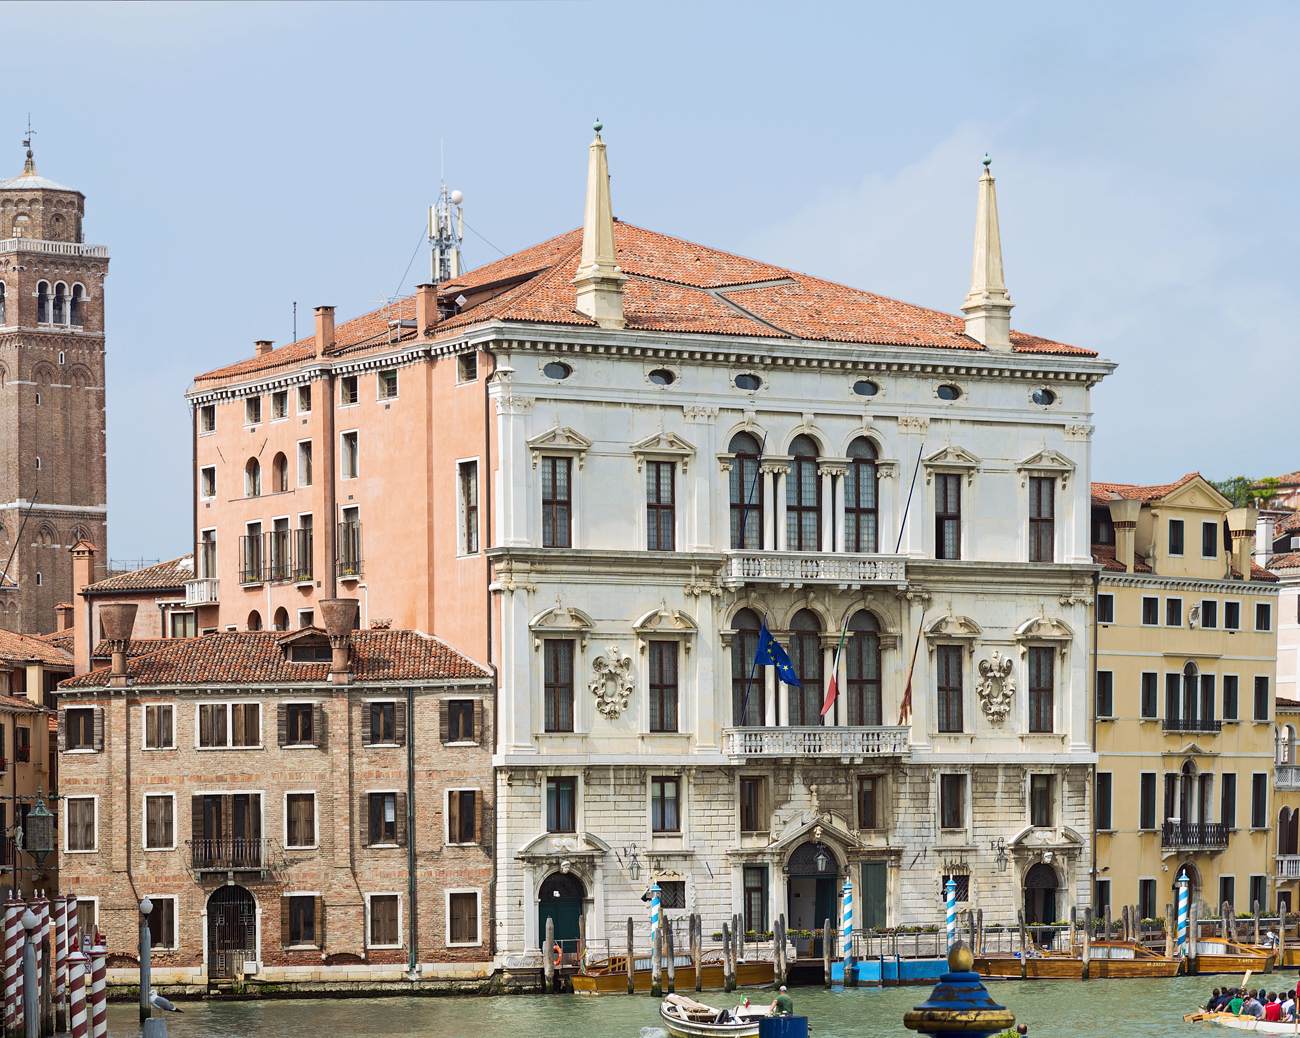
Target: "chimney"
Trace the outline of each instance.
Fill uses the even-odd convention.
[[[1276,539],[1276,530],[1279,514],[1275,511],[1260,511],[1256,524],[1254,555],[1257,562],[1263,567],[1267,568],[1271,560],[1274,543]]]
[[[99,616],[111,653],[111,662],[109,676],[111,686],[122,686],[127,684],[127,653],[138,607],[138,603],[122,602],[107,602],[99,607]]]
[[[1005,285],[995,182],[989,170],[991,159],[986,155],[984,159],[984,171],[979,182],[979,189],[971,287],[961,308],[965,316],[965,333],[991,350],[1010,351],[1010,313],[1013,305]]]
[[[605,145],[600,135],[602,124],[597,122],[594,127],[596,135],[590,146],[581,256],[573,283],[576,289],[575,308],[595,321],[600,328],[620,329],[625,327],[623,289],[626,278],[617,265],[609,174]]]
[[[81,540],[71,548],[73,578],[72,585],[74,645],[74,674],[79,675],[89,672],[92,643],[92,617],[93,605],[90,599],[83,595],[83,590],[94,581],[94,563],[96,548],[90,541]]]
[[[332,598],[318,600],[325,630],[328,636],[332,652],[330,672],[330,682],[337,684],[347,684],[351,682],[352,670],[351,650],[352,646],[352,632],[356,629],[359,612],[359,601],[354,598]]]
[[[263,339],[255,341],[255,356],[261,356],[271,351],[273,347],[273,340],[267,340]]]
[[[55,606],[56,622],[56,630],[60,632],[66,631],[73,627],[74,613],[74,606],[70,603],[60,603]]]
[[[315,353],[316,357],[323,357],[335,344],[335,308],[331,306],[319,306],[314,309],[315,325]]]
[[[1257,527],[1258,511],[1253,507],[1232,508],[1226,513],[1231,543],[1231,558],[1233,567],[1238,571],[1242,580],[1250,580],[1252,569],[1252,550]]]
[[[1116,559],[1125,566],[1125,571],[1132,574],[1135,570],[1135,538],[1137,521],[1141,510],[1141,501],[1134,499],[1119,499],[1108,502],[1115,535]]]
[[[416,286],[416,332],[418,337],[423,337],[430,328],[437,324],[439,314],[437,306],[436,296],[437,290],[435,285],[430,283],[423,283]]]

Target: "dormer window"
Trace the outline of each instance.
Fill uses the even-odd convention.
[[[330,663],[332,654],[329,643],[325,640],[306,640],[289,645],[289,656],[290,662],[299,663]]]

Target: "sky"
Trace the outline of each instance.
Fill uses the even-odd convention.
[[[3,12],[6,76],[0,96],[0,177],[21,171],[21,133],[31,112],[39,171],[87,195],[86,240],[109,246],[107,391],[110,557],[165,559],[190,548],[189,415],[183,394],[193,374],[251,354],[254,339],[290,340],[294,300],[306,335],[313,305],[336,304],[342,319],[426,280],[425,214],[441,178],[464,192],[469,267],[580,224],[592,119],[604,121],[616,214],[636,224],[954,313],[967,291],[979,160],[992,155],[1015,328],[1096,349],[1120,366],[1095,392],[1094,479],[1163,482],[1195,468],[1212,478],[1300,469],[1300,451],[1287,437],[1295,407],[1288,373],[1296,360],[1300,66],[1293,58],[1300,8],[1290,4],[641,3],[59,5],[10,3]]]

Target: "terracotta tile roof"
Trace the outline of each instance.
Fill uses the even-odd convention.
[[[0,711],[29,713],[36,712],[49,712],[49,707],[43,707],[25,698],[0,694]]]
[[[1289,512],[1276,523],[1275,530],[1275,537],[1279,537],[1285,535],[1289,535],[1300,529],[1300,511]]]
[[[1091,482],[1091,495],[1094,502],[1104,502],[1117,499],[1134,499],[1144,501],[1156,500],[1165,496],[1174,490],[1195,479],[1200,478],[1200,472],[1190,472],[1171,483],[1151,485]]]
[[[1300,552],[1288,552],[1271,555],[1269,562],[1269,568],[1274,571],[1286,570],[1300,568]]]
[[[964,334],[963,318],[846,286],[618,221],[614,228],[618,264],[628,278],[624,288],[626,326],[633,330],[754,336],[983,352],[985,348]],[[594,322],[576,311],[573,281],[581,248],[581,229],[575,229],[469,272],[438,288],[444,304],[465,294],[465,309],[435,326],[437,338],[491,320],[594,327]],[[414,296],[337,325],[334,356],[390,347],[388,320],[414,318]],[[308,338],[197,376],[195,382],[205,384],[266,373],[315,357],[313,340]],[[1094,351],[1014,331],[1011,344],[1015,353],[1097,356]]]
[[[139,569],[120,573],[84,587],[82,594],[99,594],[138,591],[183,591],[184,582],[194,578],[193,555],[189,553],[177,558]]]
[[[292,663],[282,642],[302,637],[302,632],[217,632],[192,639],[177,639],[155,651],[128,659],[127,672],[135,685],[261,685],[321,683],[328,679],[329,663]],[[436,637],[409,630],[370,630],[353,632],[353,677],[357,682],[487,678],[487,671]],[[101,668],[60,683],[61,690],[105,687],[108,670]]]
[[[1280,578],[1271,569],[1262,567],[1252,561],[1251,568],[1251,581],[1272,582],[1278,582]],[[1233,568],[1232,572],[1235,577],[1240,577],[1240,573],[1237,569]]]
[[[192,641],[196,639],[164,638],[146,638],[144,639],[132,639],[129,643],[127,651],[128,658],[134,658],[147,655],[160,649],[173,646],[182,641]],[[106,640],[101,640],[94,647],[92,651],[92,659],[109,659],[111,655],[110,643]]]
[[[1092,550],[1094,562],[1100,564],[1105,571],[1126,572],[1124,564],[1117,559],[1115,545],[1093,543]],[[1140,558],[1136,558],[1134,568],[1137,573],[1152,573],[1151,568]]]
[[[42,638],[0,629],[0,660],[11,662],[37,661],[56,666],[72,666],[73,662],[72,654]]]
[[[74,651],[74,633],[72,629],[57,631],[42,635],[33,636],[49,645],[53,646],[70,654]]]

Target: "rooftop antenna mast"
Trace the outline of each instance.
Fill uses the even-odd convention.
[[[428,239],[431,250],[431,281],[436,284],[445,283],[459,276],[462,270],[461,251],[464,231],[463,208],[463,195],[461,191],[448,189],[445,179],[445,164],[444,160],[438,201],[429,209]]]

